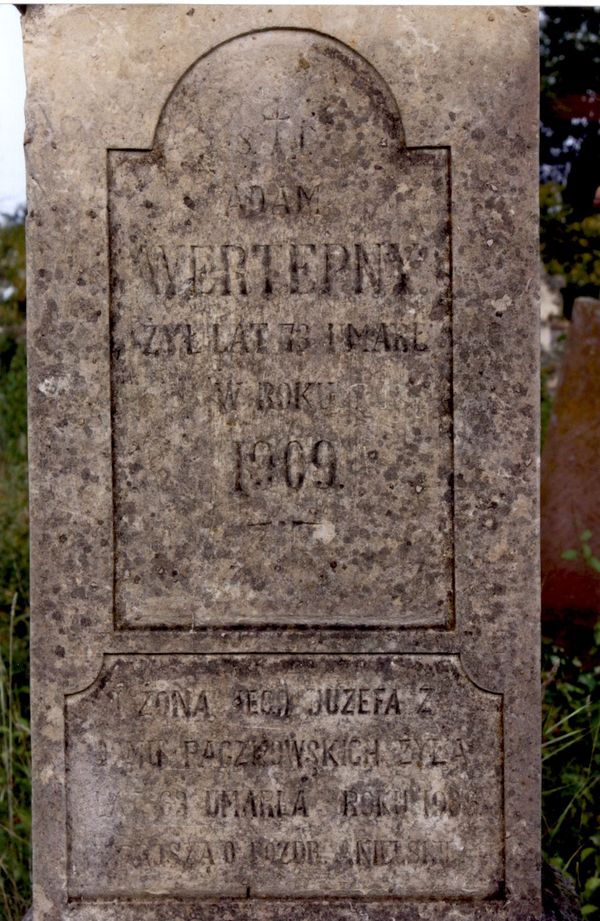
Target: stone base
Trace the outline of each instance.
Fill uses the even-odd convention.
[[[541,921],[582,921],[582,915],[580,910],[578,897],[572,881],[559,871],[547,864],[543,865],[543,915]],[[33,921],[33,913],[31,907],[24,916],[23,921]]]

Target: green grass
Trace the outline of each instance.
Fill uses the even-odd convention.
[[[542,761],[543,765],[543,846],[546,859],[555,867],[572,877],[580,894],[583,916],[587,919],[600,919],[600,637],[599,626],[584,658],[567,654],[547,639],[544,644],[544,712]]]
[[[8,921],[21,920],[31,900],[31,850],[30,846],[31,826],[30,803],[31,789],[30,744],[26,674],[22,663],[27,651],[28,612],[17,610],[18,597],[14,595],[6,631],[2,630],[0,673],[0,916]]]
[[[22,214],[0,224],[0,917],[6,921],[20,921],[31,900],[30,811],[31,790],[28,657],[29,647],[27,462],[26,425],[25,286],[25,244]]]

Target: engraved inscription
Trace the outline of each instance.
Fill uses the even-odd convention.
[[[248,446],[236,441],[235,483],[234,491],[245,494],[252,488],[272,486],[279,476],[289,488],[295,490],[311,486],[317,489],[329,489],[339,485],[336,480],[337,461],[335,447],[328,441],[322,439],[309,443],[303,443],[295,439],[275,449],[271,443],[263,441]]]
[[[150,249],[145,243],[134,256],[134,264],[139,267],[139,274],[159,298],[176,298],[192,302],[200,310],[205,297],[230,297],[242,299],[254,294],[296,296],[311,294],[361,295],[367,293],[377,297],[389,294],[401,295],[408,283],[399,244],[394,242],[358,243],[349,244],[329,243],[280,243],[203,245],[196,243],[172,247],[159,243]]]
[[[474,687],[455,656],[421,655],[220,656],[150,655],[107,656],[101,674],[90,689],[67,698],[70,854],[69,883],[71,898],[138,896],[150,891],[179,896],[303,897],[308,895],[489,898],[499,895],[503,880],[501,740],[501,698]]]
[[[234,185],[231,191],[225,193],[227,212],[236,211],[240,217],[249,217],[261,214],[269,213],[275,216],[280,215],[298,214],[304,210],[315,214],[319,214],[319,186],[308,189],[298,184],[287,187],[281,186],[263,186],[254,184],[245,186]],[[258,250],[263,253],[263,267],[267,277],[270,272],[270,247],[265,246]]]
[[[152,151],[109,151],[112,417],[115,501],[115,624],[120,628],[298,624],[451,627],[453,620],[452,306],[451,301],[449,162],[447,149],[406,148],[396,104],[381,78],[360,58],[328,38],[281,30],[238,39],[235,52],[251,63],[242,71],[232,63],[228,44],[198,62],[179,83],[160,117]],[[273,97],[261,85],[266,56],[278,76]]]

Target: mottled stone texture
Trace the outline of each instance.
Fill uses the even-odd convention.
[[[342,623],[445,626],[453,617],[452,560],[451,314],[449,148],[407,150],[397,105],[382,79],[361,57],[338,42],[290,29],[246,35],[211,52],[183,77],[164,108],[151,152],[111,150],[109,160],[116,539],[115,612],[119,626],[204,627],[209,624]]]
[[[197,899],[220,895],[257,898],[339,896],[498,897],[502,890],[502,830],[497,818],[502,812],[501,699],[474,686],[454,656],[223,655],[147,655],[108,656],[102,680],[67,701],[67,721],[71,847],[71,893],[75,898],[142,897],[151,891]]]
[[[35,921],[338,919],[533,921],[540,909],[537,528],[536,14],[532,8],[222,7],[48,7],[30,7],[23,19],[28,83],[30,447],[31,455]]]

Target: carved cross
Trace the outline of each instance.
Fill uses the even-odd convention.
[[[270,121],[274,122],[274,129],[275,133],[274,136],[273,151],[280,150],[279,133],[279,123],[284,122],[290,119],[289,114],[281,114],[278,105],[275,109],[275,114],[268,115],[263,111],[263,119],[268,122]]]

